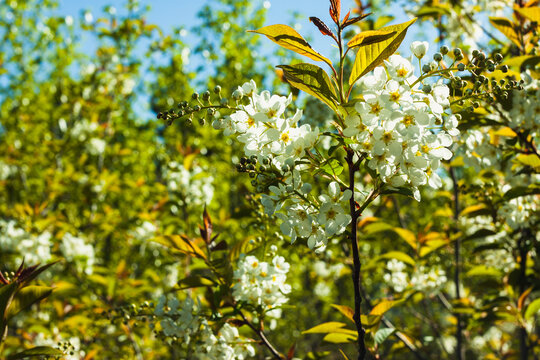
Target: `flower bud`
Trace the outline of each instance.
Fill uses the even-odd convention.
[[[438,62],[440,62],[442,59],[443,58],[441,53],[435,53],[433,57],[434,60]]]
[[[424,86],[423,84],[422,91],[427,94],[431,93],[432,89],[432,88],[429,84],[425,84]]]
[[[448,46],[445,45],[440,48],[440,53],[444,55],[446,55],[449,51],[449,50]]]
[[[423,42],[418,41],[414,41],[410,46],[411,52],[419,59],[423,58],[428,50],[429,46],[429,43],[425,41]]]

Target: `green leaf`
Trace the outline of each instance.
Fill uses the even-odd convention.
[[[503,33],[506,37],[519,47],[520,45],[519,36],[515,30],[515,26],[512,21],[506,18],[500,17],[490,17],[489,20],[492,25],[498,30]]]
[[[401,187],[395,188],[387,187],[381,192],[381,195],[383,195],[398,194],[413,198],[414,196],[413,191],[408,187]]]
[[[353,333],[349,334],[343,333],[330,333],[326,335],[323,339],[324,341],[332,343],[348,343],[355,342],[357,339],[357,334],[355,331],[353,335]]]
[[[350,360],[344,352],[340,349],[339,350],[340,354],[342,355],[344,360]]]
[[[533,186],[535,185],[527,187],[525,186],[521,186],[515,187],[509,190],[505,193],[503,197],[503,201],[508,201],[512,199],[524,196],[539,194],[540,194],[540,186]]]
[[[302,332],[302,334],[317,333],[333,333],[356,334],[356,331],[345,328],[346,324],[341,322],[325,322],[307,330]]]
[[[540,7],[528,7],[524,8],[515,8],[515,12],[516,11],[521,15],[531,21],[540,24]]]
[[[370,30],[366,31],[363,31],[356,35],[348,42],[347,47],[352,48],[358,46],[364,46],[369,45],[386,40],[393,36],[395,33],[395,31],[387,30]]]
[[[540,170],[540,158],[538,155],[534,154],[521,154],[517,156],[516,160],[520,163],[524,165],[529,166],[536,170]]]
[[[405,253],[398,251],[391,251],[389,252],[379,256],[379,259],[395,259],[403,262],[412,266],[415,266],[415,260],[411,257]]]
[[[2,342],[6,327],[7,327],[7,315],[9,308],[18,289],[18,284],[14,282],[0,287],[0,343]]]
[[[191,275],[183,279],[178,282],[179,290],[194,288],[212,286],[216,284],[211,280],[201,276],[191,276]]]
[[[45,286],[36,286],[33,285],[22,288],[20,291],[18,291],[8,309],[7,314],[8,319],[12,317],[21,311],[42,300],[49,296],[53,292],[53,288]]]
[[[397,330],[393,328],[381,328],[375,333],[374,338],[376,344],[381,344],[391,335]]]
[[[278,68],[280,68],[284,71],[284,75],[286,79],[292,86],[309,94],[317,98],[327,104],[331,109],[336,110],[337,108],[336,104],[338,100],[335,90],[327,73],[321,68],[315,65],[306,63],[299,63],[301,64],[289,65],[279,65]]]
[[[292,28],[286,25],[278,24],[264,27],[257,30],[250,30],[247,32],[252,32],[264,35],[274,42],[283,47],[302,55],[306,56],[315,61],[323,61],[330,65],[331,65],[331,61],[311,48],[309,44],[301,35]]]
[[[463,242],[467,241],[472,240],[483,238],[497,234],[496,233],[496,232],[492,230],[483,228],[485,229],[480,229],[478,230],[474,233],[462,239]]]
[[[342,173],[344,169],[342,164],[341,163],[341,162],[334,158],[326,161],[325,162],[321,167],[321,169],[325,171],[328,174],[333,176],[334,174],[338,176]]]
[[[186,237],[178,235],[163,235],[150,239],[153,241],[186,255],[193,256],[203,259],[206,259],[206,256],[202,250],[194,242],[190,240]]]
[[[348,306],[335,304],[331,304],[332,307],[336,309],[344,315],[351,321],[354,323],[354,319],[353,318],[354,314],[354,310]]]
[[[417,238],[415,234],[411,231],[407,229],[396,227],[392,229],[392,230],[410,246],[414,250],[416,250],[417,246]]]
[[[525,312],[524,316],[526,320],[530,319],[532,317],[536,314],[540,312],[540,298],[533,300],[528,306]]]
[[[349,78],[349,84],[352,85],[361,77],[372,70],[379,65],[396,51],[403,40],[406,34],[407,29],[416,21],[416,17],[408,22],[379,29],[378,31],[387,31],[394,32],[393,36],[386,40],[369,45],[359,47],[350,77]]]
[[[502,276],[502,272],[497,269],[492,267],[488,267],[484,265],[478,265],[469,270],[465,275],[468,277],[477,276],[499,277]]]
[[[389,310],[395,306],[400,304],[404,302],[405,300],[406,299],[394,300],[390,300],[384,299],[380,302],[371,310],[370,315],[383,315]]]
[[[64,353],[58,349],[46,346],[38,346],[21,352],[10,356],[6,359],[11,360],[23,359],[25,358],[43,356],[60,357],[64,356]]]

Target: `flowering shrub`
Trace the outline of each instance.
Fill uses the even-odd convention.
[[[539,236],[539,127],[538,9],[537,2],[410,2],[402,5],[409,20],[389,26],[394,19],[382,3],[354,1],[347,4],[331,0],[329,19],[309,17],[312,27],[335,46],[334,54],[320,54],[298,32],[303,24],[264,26],[268,3],[243,0],[208,0],[199,13],[201,27],[169,31],[149,22],[138,0],[129,0],[124,10],[108,6],[100,13],[83,12],[79,19],[57,15],[55,0],[30,0],[0,3],[0,120],[0,357],[179,359],[529,359],[540,351],[538,266]],[[96,49],[76,47],[88,36],[95,42]],[[145,118],[146,102],[160,121]],[[277,61],[287,62],[272,73],[266,69]],[[270,55],[267,39],[282,47]]]

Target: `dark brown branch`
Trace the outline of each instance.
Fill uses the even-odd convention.
[[[354,195],[355,191],[354,185],[355,181],[354,177],[356,170],[353,158],[355,154],[350,149],[347,153],[347,161],[349,168],[349,188],[352,193],[349,203],[351,218],[351,232],[350,236],[354,266],[353,271],[354,297],[354,314],[353,319],[357,328],[358,338],[358,345],[359,351],[358,360],[364,360],[367,352],[365,341],[365,330],[362,325],[361,318],[361,308],[362,298],[360,290],[360,280],[361,264],[359,256],[357,233],[357,223],[359,214],[356,210],[356,204]],[[369,199],[365,201],[368,203]]]
[[[454,282],[456,295],[456,299],[460,300],[461,298],[460,280],[461,248],[461,239],[458,237],[455,242],[454,257]],[[454,168],[451,166],[449,171],[453,184],[453,196],[454,210],[453,208],[454,216],[454,229],[457,233],[457,223],[459,219],[460,208],[459,197],[459,187]],[[456,329],[456,338],[457,342],[456,347],[456,360],[465,360],[465,353],[463,343],[463,321],[460,313],[455,313],[456,320],[457,324]]]
[[[264,345],[272,354],[274,358],[278,360],[282,360],[284,359],[280,354],[273,346],[266,337],[263,331],[254,326],[245,316],[240,309],[237,309],[235,305],[235,309],[237,313],[241,316],[245,324],[253,330],[259,337]]]

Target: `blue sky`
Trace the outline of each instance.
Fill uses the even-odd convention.
[[[288,23],[292,20],[292,13],[297,12],[301,15],[297,22],[301,27],[299,32],[306,37],[311,35],[313,47],[319,51],[327,54],[333,50],[327,38],[316,35],[317,30],[308,20],[309,16],[318,16],[330,25],[331,21],[328,14],[329,0],[253,0],[254,4],[269,4],[267,15],[267,24]],[[184,26],[187,30],[198,24],[197,12],[206,1],[196,0],[141,0],[141,6],[149,5],[151,8],[147,18],[150,23],[158,24],[166,32],[170,31],[173,27]],[[60,15],[70,15],[77,19],[83,10],[89,10],[95,14],[99,14],[106,5],[113,5],[120,12],[125,4],[126,0],[94,0],[90,1],[60,0]],[[354,0],[342,0],[342,13],[345,14],[354,4]],[[407,20],[406,16],[401,11],[398,17],[399,21]]]

